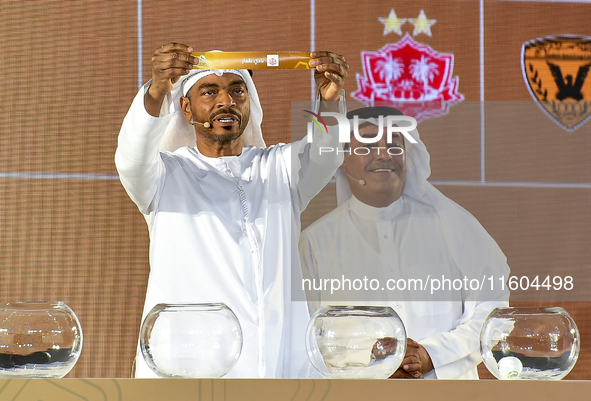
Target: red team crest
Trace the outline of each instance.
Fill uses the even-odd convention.
[[[358,90],[352,93],[351,97],[364,102],[386,102],[402,111],[405,115],[414,117],[418,122],[424,119],[447,114],[452,105],[463,100],[464,96],[457,91],[459,82],[458,77],[452,77],[454,60],[453,54],[439,53],[433,50],[430,46],[416,42],[407,34],[399,42],[387,45],[378,51],[365,51],[361,52],[364,76],[357,74]]]

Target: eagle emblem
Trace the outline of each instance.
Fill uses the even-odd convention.
[[[574,36],[556,36],[536,39],[525,43],[522,48],[522,71],[524,79],[531,95],[537,103],[550,118],[567,131],[572,131],[578,128],[591,117],[591,79],[587,78],[591,65],[591,38]]]

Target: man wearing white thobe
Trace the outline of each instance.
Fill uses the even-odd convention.
[[[300,238],[300,248],[303,276],[311,281],[304,286],[315,309],[321,305],[390,305],[405,323],[408,339],[406,357],[393,377],[478,379],[476,367],[481,360],[479,350],[479,336],[482,325],[489,312],[496,307],[508,306],[509,291],[501,291],[498,279],[510,275],[506,259],[496,243],[472,215],[442,194],[427,181],[430,174],[429,155],[416,130],[410,133],[417,143],[411,143],[399,133],[395,134],[391,143],[386,143],[386,131],[384,127],[381,140],[364,144],[352,135],[343,165],[337,175],[337,195],[340,205],[304,230]],[[377,137],[380,127],[379,116],[401,115],[397,109],[376,107],[350,111],[347,118],[359,117],[359,135],[365,139]],[[374,286],[357,287],[360,291],[331,291],[318,285],[325,279],[340,279],[339,284],[365,279]],[[445,291],[437,291],[414,289],[418,282],[430,283],[432,279],[449,281]],[[484,276],[487,289],[474,292],[474,278],[481,282]],[[497,287],[490,290],[491,281]]]
[[[171,43],[156,50],[153,59],[152,80],[142,88],[136,97],[122,125],[115,160],[123,186],[146,218],[150,235],[150,273],[143,317],[158,303],[200,303],[223,302],[232,309],[241,324],[244,339],[241,357],[226,377],[297,377],[304,374],[307,362],[304,347],[304,332],[309,317],[305,303],[291,301],[291,274],[292,252],[297,255],[296,247],[300,229],[300,214],[309,202],[331,178],[341,162],[338,157],[317,157],[313,149],[320,146],[337,146],[337,138],[329,135],[316,136],[311,144],[303,141],[266,147],[261,134],[262,111],[253,81],[246,70],[190,70],[199,61],[191,56],[191,47],[177,43]],[[311,61],[322,100],[339,101],[348,68],[343,58],[333,53],[315,52]],[[193,146],[181,147],[167,136],[187,136],[188,124],[194,125]],[[136,359],[136,377],[155,377],[139,355]],[[165,141],[173,151],[159,150]]]

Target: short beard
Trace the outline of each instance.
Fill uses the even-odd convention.
[[[207,129],[201,130],[199,126],[198,130],[199,136],[200,136],[209,141],[220,143],[224,143],[233,141],[239,138],[243,133],[244,129],[238,131],[233,133],[229,133],[225,135],[215,134],[211,133],[211,131]]]

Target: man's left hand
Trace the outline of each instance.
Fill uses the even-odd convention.
[[[329,101],[338,101],[348,73],[348,65],[343,56],[335,53],[322,51],[311,52],[311,58],[309,65],[315,69],[315,80],[321,94],[322,100]]]

